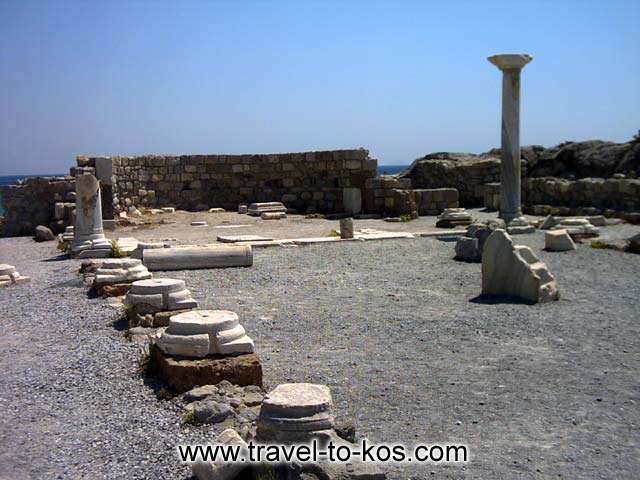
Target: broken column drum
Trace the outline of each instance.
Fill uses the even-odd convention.
[[[528,54],[503,54],[489,57],[488,60],[503,72],[502,93],[501,152],[500,209],[500,216],[508,225],[518,218],[518,226],[525,226],[527,221],[522,218],[521,203],[521,163],[520,140],[520,74],[523,67],[533,59]]]
[[[100,266],[95,272],[94,284],[96,288],[106,285],[110,285],[127,283],[131,283],[136,281],[150,279],[152,275],[139,259],[109,259],[101,262]]]
[[[101,196],[99,182],[92,174],[83,174],[76,177],[76,215],[74,229],[74,236],[71,248],[72,256],[86,250],[108,250],[112,247],[104,235],[102,219]]]
[[[279,441],[283,442],[296,441],[307,441],[316,436],[323,435],[334,428],[333,403],[330,391],[327,386],[307,383],[280,384],[264,398],[258,419],[256,438],[260,441]]]
[[[238,315],[232,311],[220,310],[196,310],[174,315],[170,319],[168,328],[161,333],[157,340],[157,345],[164,354],[172,356],[179,356],[191,358],[202,358],[214,355],[230,355],[254,352],[254,344],[252,339],[246,335],[245,329],[240,325]]]
[[[236,245],[226,246],[188,247],[179,247],[143,250],[143,262],[150,271],[162,270],[177,270],[234,267],[247,267],[253,264],[252,250],[250,245]]]
[[[138,313],[155,313],[161,311],[169,311],[196,308],[198,304],[192,297],[183,280],[164,278],[154,278],[156,279],[141,280],[133,282],[131,288],[127,294],[124,301],[125,306],[136,311]]]

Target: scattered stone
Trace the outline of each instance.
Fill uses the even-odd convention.
[[[167,383],[172,389],[179,393],[186,392],[197,386],[216,384],[225,380],[240,386],[251,385],[262,386],[262,367],[259,357],[254,353],[223,357],[210,357],[199,359],[188,359],[166,355],[155,345],[151,346],[151,362],[156,371]]]
[[[163,248],[169,248],[169,244],[164,242],[138,242],[135,249],[131,252],[131,257],[137,259],[142,259],[144,250],[150,249]]]
[[[92,174],[81,174],[76,177],[76,216],[74,230],[74,238],[71,247],[71,254],[78,257],[81,252],[84,258],[98,257],[105,256],[111,249],[111,245],[104,235],[102,220],[101,195],[99,182]]]
[[[250,267],[253,263],[252,249],[250,245],[211,245],[202,247],[198,246],[190,247],[175,247],[159,249],[152,249],[143,251],[143,262],[149,270],[179,270],[236,267]]]
[[[198,402],[193,411],[194,417],[197,423],[204,424],[213,424],[222,422],[228,418],[235,415],[234,411],[230,406],[212,399],[205,399],[205,400]]]
[[[385,217],[383,220],[386,222],[395,223],[399,223],[403,220],[399,217]]]
[[[196,462],[192,464],[192,474],[199,480],[234,480],[246,468],[246,464],[239,462],[231,462],[227,463],[219,462]],[[221,445],[238,445],[242,448],[247,449],[248,445],[236,431],[232,429],[226,429],[216,438],[214,444]]]
[[[34,235],[34,240],[40,242],[47,241],[51,241],[55,239],[55,237],[51,229],[42,225],[38,225],[35,230]]]
[[[602,227],[607,226],[607,218],[602,215],[598,215],[594,216],[590,216],[586,218],[593,226],[598,227]]]
[[[515,218],[508,224],[507,231],[510,235],[526,234],[530,234],[535,232],[535,227],[528,222],[523,216]]]
[[[208,225],[206,221],[193,221],[189,224],[192,226],[201,227],[207,227]]]
[[[343,239],[350,239],[354,238],[354,227],[352,218],[343,218],[339,220],[340,224],[340,237]]]
[[[548,215],[544,220],[540,226],[539,228],[542,230],[548,230],[554,227],[557,223],[556,219],[552,215]]]
[[[260,215],[261,220],[278,220],[287,218],[287,214],[284,212],[265,212]]]
[[[238,213],[241,214],[247,214],[248,212],[248,206],[245,204],[239,204],[238,207]]]
[[[161,210],[166,213],[175,213],[175,208],[173,207],[162,207]]]
[[[640,254],[640,233],[639,233],[629,238],[627,251],[631,253]]]
[[[492,233],[485,243],[482,259],[482,293],[486,295],[495,295],[520,298],[533,303],[557,300],[559,296],[556,282],[544,263],[537,258],[529,247],[514,245],[512,239],[504,230],[498,229]]]
[[[131,287],[131,283],[125,283],[122,284],[105,285],[101,287],[98,293],[100,295],[104,298],[119,297],[123,296],[127,294]]]
[[[30,281],[30,277],[22,276],[17,272],[14,266],[6,264],[0,264],[0,287],[8,286],[14,284],[22,283]]]
[[[218,387],[215,385],[204,385],[190,390],[184,394],[184,400],[188,402],[193,402],[202,400],[209,396],[213,396],[218,394]]]
[[[224,310],[195,310],[172,316],[169,322],[169,327],[160,333],[157,343],[158,347],[167,355],[194,358],[202,358],[213,355],[229,355],[254,352],[254,344],[252,339],[246,335],[245,329],[239,323],[238,315],[233,312]]]
[[[446,208],[438,218],[436,225],[437,228],[452,228],[460,226],[470,225],[473,221],[473,220],[469,212],[463,208]]]
[[[551,229],[556,230],[566,230],[573,240],[576,241],[599,236],[599,229],[594,226],[585,218],[566,218],[561,220]]]
[[[313,436],[326,434],[326,430],[332,430],[334,425],[334,419],[332,411],[333,403],[330,391],[327,386],[308,383],[280,384],[264,398],[258,420],[256,438],[260,441],[266,441],[287,442],[298,441],[302,442],[310,440]]]
[[[254,203],[250,204],[247,210],[247,214],[253,216],[261,216],[262,213],[267,213],[271,212],[276,213],[286,213],[287,209],[283,203],[279,202],[263,202],[261,203]]]
[[[227,211],[223,208],[211,208],[207,211],[210,213],[224,213]]]
[[[550,251],[555,251],[559,252],[566,251],[575,250],[576,246],[566,230],[552,230],[545,233],[545,250]]]
[[[458,260],[470,262],[480,262],[482,258],[482,254],[479,245],[479,240],[476,238],[465,237],[459,237],[455,246],[455,259]]]
[[[217,241],[224,243],[252,242],[257,241],[271,241],[274,239],[271,237],[267,237],[256,235],[221,235],[217,237]]]

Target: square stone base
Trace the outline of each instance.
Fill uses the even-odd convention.
[[[263,379],[261,362],[258,356],[254,353],[233,356],[217,357],[209,357],[201,359],[191,359],[180,357],[172,357],[164,354],[155,344],[151,346],[151,365],[154,371],[177,393],[183,393],[197,386],[214,385],[224,380],[239,386],[255,385],[261,387]]]

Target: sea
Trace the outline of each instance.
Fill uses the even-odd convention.
[[[402,171],[409,167],[406,165],[379,165],[377,168],[377,174],[382,175],[384,174],[389,175],[397,173]],[[40,175],[24,175],[4,176],[0,176],[0,185],[9,185],[14,183],[18,180],[29,177],[36,176],[61,176],[64,174],[44,174]],[[1,196],[0,199],[0,215],[2,215],[4,211]]]

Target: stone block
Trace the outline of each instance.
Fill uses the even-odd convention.
[[[566,230],[562,229],[563,230],[553,230],[545,232],[545,249],[548,251],[558,251],[558,252],[575,250],[576,246]]]
[[[151,360],[152,366],[174,391],[181,393],[188,391],[198,386],[217,384],[225,379],[233,384],[242,386],[255,385],[262,387],[263,378],[261,362],[258,356],[254,353],[223,357],[210,357],[199,359],[188,359],[166,355],[154,344],[151,349]]]
[[[554,301],[560,297],[555,279],[548,270],[545,264],[537,259],[529,247],[514,245],[512,239],[504,230],[498,229],[491,234],[485,244],[482,256],[482,294],[487,295],[494,295],[518,298],[533,303]]]

